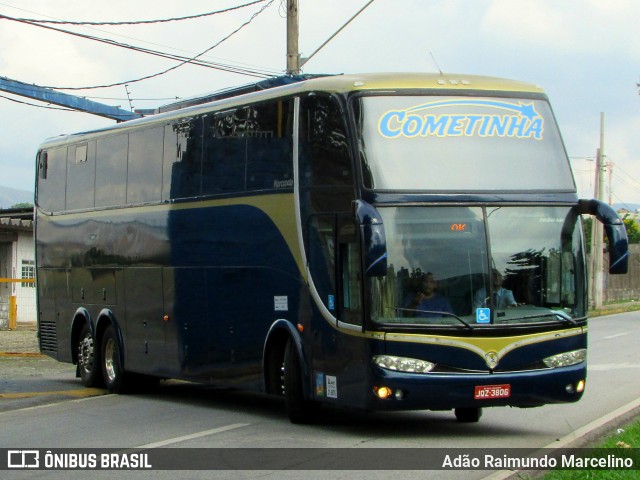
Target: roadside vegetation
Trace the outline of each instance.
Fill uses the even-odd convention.
[[[628,424],[614,429],[603,437],[600,441],[588,447],[599,449],[626,449],[631,448],[636,449],[640,449],[640,419],[636,419]],[[640,472],[637,470],[555,470],[544,475],[543,480],[581,480],[586,479],[609,480],[619,480],[636,479],[640,477]],[[590,310],[589,313],[590,318],[606,315],[640,310],[640,301],[636,302],[624,302],[608,304],[604,308],[597,310]],[[636,465],[637,469],[640,465]]]
[[[586,479],[609,480],[618,480],[637,479],[640,475],[638,469],[636,454],[636,461],[635,470],[555,470],[544,475],[543,480],[581,480]],[[598,443],[591,446],[592,448],[603,449],[613,449],[617,450],[628,449],[636,449],[640,448],[640,420],[636,420],[628,424],[615,429],[609,433]]]

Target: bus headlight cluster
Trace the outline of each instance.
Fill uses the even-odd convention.
[[[553,368],[564,367],[574,365],[582,362],[586,360],[586,349],[581,349],[554,355],[543,359],[544,364],[548,367]]]
[[[412,373],[427,373],[433,370],[435,364],[424,360],[386,355],[373,356],[373,362],[378,366],[385,369],[401,372]]]

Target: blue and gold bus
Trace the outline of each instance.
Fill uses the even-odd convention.
[[[282,395],[291,421],[308,421],[321,403],[368,410],[453,409],[459,421],[478,421],[483,407],[507,406],[528,407],[580,400],[586,381],[587,311],[585,252],[581,214],[591,214],[606,225],[612,274],[627,271],[626,230],[615,212],[601,201],[579,200],[563,143],[545,93],[533,85],[494,78],[419,74],[367,74],[356,75],[284,77],[159,109],[157,114],[100,130],[50,139],[41,146],[37,158],[36,246],[40,348],[47,356],[75,364],[83,384],[121,392],[168,377]]]

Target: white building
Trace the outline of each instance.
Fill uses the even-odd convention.
[[[14,309],[16,324],[36,324],[36,290],[34,281],[35,273],[35,254],[33,234],[33,208],[12,209],[0,210],[0,329],[9,328],[10,310]]]

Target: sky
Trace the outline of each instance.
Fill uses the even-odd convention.
[[[303,66],[303,73],[438,72],[495,76],[536,83],[547,92],[562,133],[581,197],[593,197],[595,158],[600,142],[601,112],[604,116],[604,151],[608,169],[605,197],[615,203],[640,204],[640,32],[637,25],[640,14],[640,2],[633,0],[376,0]],[[124,86],[67,92],[126,109],[150,108],[223,88],[251,83],[259,78],[188,64],[147,80],[134,81],[177,66],[177,62],[0,17],[0,76],[49,87],[84,87],[126,82]],[[265,1],[228,12],[187,21],[121,26],[49,26],[190,58],[214,46],[201,59],[276,75],[286,70],[286,0]],[[112,125],[114,121],[84,113],[55,110],[38,101],[0,92],[0,186],[33,191],[35,155],[39,145],[45,138]],[[252,0],[191,0],[185,3],[165,0],[0,0],[0,15],[13,18],[52,19],[99,22],[153,20],[201,14],[246,4]],[[299,49],[303,57],[312,53],[369,1],[365,0],[299,0],[300,22]]]

